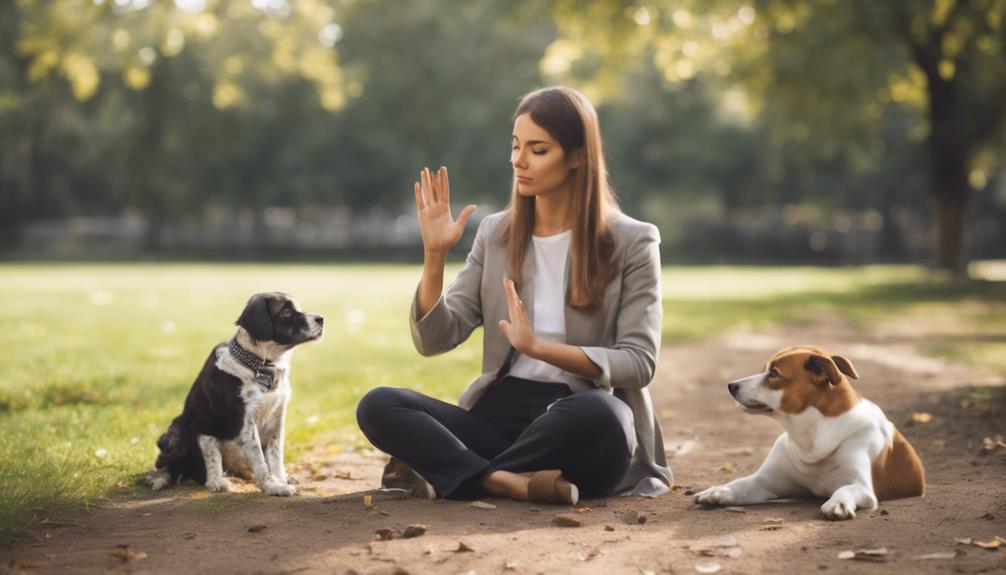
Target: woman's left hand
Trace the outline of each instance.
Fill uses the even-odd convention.
[[[531,356],[530,352],[536,341],[524,304],[519,298],[512,280],[504,277],[503,282],[506,295],[510,321],[504,320],[499,320],[499,327],[514,348],[520,353]]]

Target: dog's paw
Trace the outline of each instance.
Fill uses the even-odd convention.
[[[144,478],[144,481],[150,486],[152,490],[157,491],[167,487],[170,483],[170,474],[164,470],[157,470],[149,472]]]
[[[294,486],[277,482],[278,481],[269,481],[261,486],[261,490],[268,495],[285,497],[295,495],[298,493]]]
[[[821,506],[821,510],[825,518],[829,520],[847,520],[855,518],[856,514],[856,506],[854,502],[839,498],[832,498]]]
[[[728,485],[722,485],[709,488],[695,495],[695,503],[703,505],[729,505],[735,503],[736,496],[733,490]]]
[[[207,481],[206,485],[205,485],[208,490],[212,492],[232,492],[235,490],[233,485],[227,478],[223,478],[218,481]]]

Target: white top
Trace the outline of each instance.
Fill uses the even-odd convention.
[[[533,236],[534,262],[535,262],[532,322],[532,332],[539,338],[545,340],[566,343],[565,321],[566,263],[572,236],[572,229],[559,234],[543,237]],[[590,380],[565,371],[553,365],[518,353],[509,371],[509,375],[535,381],[567,384],[573,391],[595,388]]]

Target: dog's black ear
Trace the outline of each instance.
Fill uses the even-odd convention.
[[[271,318],[268,307],[269,301],[269,297],[263,294],[255,294],[248,302],[241,315],[236,322],[237,325],[245,329],[253,339],[260,341],[270,341],[273,337],[273,327]]]
[[[840,355],[831,355],[832,359],[840,371],[853,379],[859,379],[859,376],[850,360]]]
[[[825,379],[821,383],[826,381],[832,385],[838,385],[841,381],[841,373],[833,360],[829,357],[823,355],[811,354],[806,361],[804,366],[806,370],[818,375],[823,375]]]

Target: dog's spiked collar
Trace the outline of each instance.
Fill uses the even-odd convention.
[[[252,371],[254,379],[268,391],[272,391],[277,386],[279,371],[270,361],[262,359],[244,348],[238,343],[236,338],[232,338],[228,344],[228,349],[232,356],[242,365]]]

